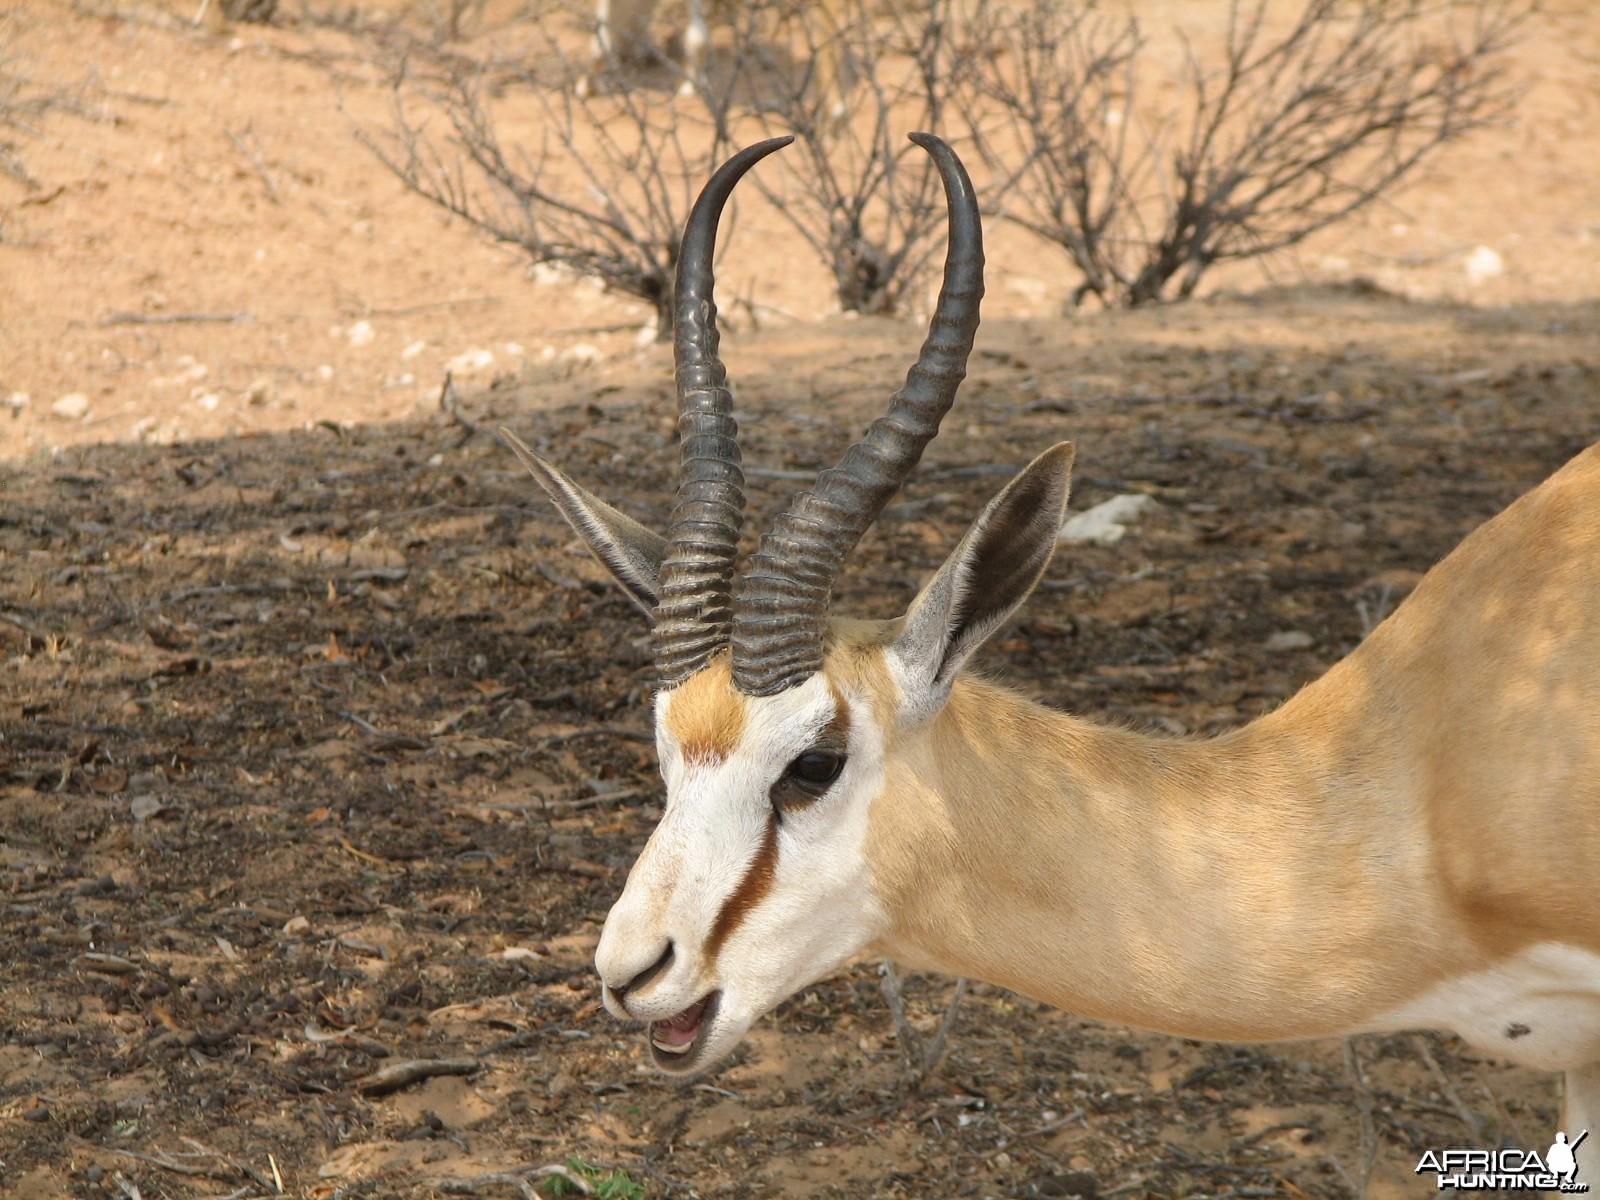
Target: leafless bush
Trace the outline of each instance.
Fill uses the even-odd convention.
[[[1529,11],[1521,0],[1309,0],[1288,24],[1270,28],[1266,0],[1235,0],[1216,63],[1186,38],[1176,108],[1157,113],[1150,47],[1134,17],[1109,15],[1092,2],[1079,7],[1035,0],[1014,14],[998,15],[988,35],[1003,50],[983,76],[982,91],[1004,118],[979,139],[988,165],[1015,185],[1004,215],[1065,249],[1085,277],[1073,300],[1093,294],[1109,305],[1138,305],[1191,295],[1209,267],[1224,260],[1253,258],[1286,249],[1388,193],[1437,149],[1505,116],[1515,95],[1503,59]]]
[[[743,5],[735,31],[733,67],[724,79],[708,81],[702,95],[719,126],[767,136],[794,132],[799,145],[755,181],[832,272],[837,298],[845,310],[878,313],[898,310],[937,250],[945,211],[937,175],[925,153],[906,142],[906,132],[925,129],[953,138],[964,87],[981,52],[964,33],[976,27],[969,14],[985,0],[927,0],[917,3],[846,0],[832,4]]]
[[[648,89],[621,90],[604,96],[578,95],[573,88],[552,88],[530,75],[495,80],[495,91],[507,91],[530,116],[528,141],[514,144],[505,135],[482,71],[461,60],[451,60],[433,80],[411,78],[403,65],[393,76],[393,126],[386,132],[361,129],[357,135],[410,190],[502,242],[519,247],[535,264],[549,264],[601,280],[607,288],[639,299],[654,307],[659,337],[669,337],[678,242],[693,199],[720,160],[724,146],[719,129],[701,118],[693,102]],[[573,79],[580,73],[551,40],[542,59]]]
[[[215,30],[220,31],[230,22],[270,24],[276,20],[278,13],[278,0],[200,0],[193,13],[192,22],[196,25],[208,24]]]
[[[429,28],[435,43],[450,43],[459,42],[471,32],[483,15],[487,0],[423,0],[419,7],[422,18]]]
[[[220,0],[222,11],[229,21],[269,24],[276,19],[278,11],[278,0]]]
[[[0,10],[0,173],[31,189],[39,186],[22,157],[20,145],[23,138],[39,136],[39,121],[61,101],[59,93],[40,86],[28,73],[26,57],[19,48],[21,19],[19,10]]]

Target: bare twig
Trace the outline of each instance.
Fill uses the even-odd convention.
[[[1483,1120],[1468,1107],[1432,1053],[1425,1038],[1420,1034],[1414,1034],[1411,1039],[1414,1047],[1459,1118],[1477,1141],[1481,1141],[1485,1131]]]
[[[528,1200],[539,1200],[539,1195],[530,1180],[558,1176],[582,1195],[595,1195],[594,1188],[580,1176],[561,1164],[528,1165],[470,1177],[443,1180],[434,1186],[447,1195],[475,1195],[480,1188],[493,1184],[508,1184],[516,1188]]]
[[[440,410],[456,425],[460,426],[463,431],[462,435],[457,443],[457,447],[463,445],[480,431],[480,427],[460,410],[459,397],[454,387],[452,373],[446,372],[440,393],[439,402]]]
[[[922,1069],[924,1075],[931,1074],[942,1060],[946,1052],[950,1035],[954,1027],[960,1006],[969,986],[967,978],[959,978],[956,983],[953,993],[934,1035],[924,1051]]]
[[[908,1076],[915,1086],[934,1073],[944,1056],[960,1005],[968,986],[967,979],[959,979],[933,1038],[925,1041],[909,1020],[904,997],[903,982],[897,967],[891,960],[885,959],[880,966],[881,986],[907,1067]]]
[[[259,142],[249,124],[237,133],[231,130],[224,130],[229,141],[247,161],[265,186],[269,198],[274,204],[279,203],[279,193],[276,183],[266,165],[259,148]]]
[[[365,1094],[373,1096],[388,1094],[429,1078],[448,1075],[469,1075],[481,1070],[482,1064],[478,1058],[462,1058],[409,1060],[390,1065],[358,1081],[358,1087]]]
[[[101,319],[99,323],[102,327],[126,325],[157,325],[223,323],[247,323],[254,319],[250,312],[224,313],[211,313],[189,312],[146,314],[123,312],[114,312]]]
[[[29,138],[41,137],[40,120],[53,108],[62,107],[64,98],[60,92],[43,89],[26,71],[27,59],[17,48],[21,41],[23,10],[19,6],[0,11],[0,173],[33,190],[42,185],[31,173],[14,144],[5,138],[6,131],[12,131]]]
[[[1365,1200],[1378,1151],[1378,1143],[1374,1110],[1374,1097],[1359,1060],[1354,1038],[1345,1037],[1342,1044],[1344,1060],[1356,1094],[1358,1110],[1361,1120],[1361,1157],[1356,1178],[1352,1184],[1358,1200]]]
[[[139,1161],[171,1173],[194,1177],[216,1177],[218,1171],[224,1168],[226,1164],[218,1165],[180,1162],[163,1153],[150,1154],[113,1147],[112,1152],[118,1155]]]

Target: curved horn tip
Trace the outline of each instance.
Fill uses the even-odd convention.
[[[907,135],[910,141],[922,148],[932,156],[952,202],[960,195],[963,201],[971,202],[974,190],[968,173],[962,160],[949,143],[938,135],[927,132],[914,132]]]

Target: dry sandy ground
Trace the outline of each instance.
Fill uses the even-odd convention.
[[[43,85],[72,89],[82,115],[57,114],[17,146],[38,187],[0,177],[0,395],[0,452],[8,454],[109,439],[163,440],[402,417],[435,400],[443,369],[453,361],[464,383],[580,369],[596,393],[662,375],[663,351],[637,348],[640,306],[558,278],[530,276],[514,250],[493,246],[406,193],[351,136],[354,122],[383,126],[388,98],[366,43],[330,29],[235,26],[218,33],[197,31],[158,6],[70,6],[37,0],[21,6],[14,21],[26,71]],[[1490,305],[1573,302],[1600,293],[1600,207],[1591,172],[1600,155],[1600,15],[1586,5],[1552,3],[1517,52],[1530,86],[1513,125],[1448,151],[1414,187],[1269,267],[1277,282],[1371,280],[1402,296]],[[726,295],[751,295],[794,319],[819,348],[828,345],[830,298],[821,270],[754,196],[723,269]],[[990,318],[1056,314],[1075,283],[1064,259],[1004,231],[993,234]],[[1192,2],[1136,5],[1149,27],[1215,26],[1223,4]],[[482,43],[516,45],[508,12],[491,9]],[[1219,273],[1218,287],[1259,287],[1261,267]],[[122,323],[197,315],[237,317],[223,324]],[[86,399],[63,418],[51,406],[72,393]]]
[[[726,1070],[688,1089],[651,1075],[638,1036],[598,1012],[588,961],[597,928],[660,804],[647,728],[643,628],[486,431],[503,420],[648,522],[664,517],[672,458],[668,357],[637,339],[647,313],[587,286],[542,276],[406,195],[351,138],[351,120],[381,120],[384,98],[361,42],[326,27],[196,29],[156,6],[93,10],[34,2],[17,19],[30,74],[78,99],[17,144],[37,186],[0,179],[0,402],[0,764],[0,1191],[21,1197],[403,1196],[520,1194],[493,1171],[581,1159],[625,1171],[653,1196],[1346,1196],[1363,1154],[1359,1108],[1372,1102],[1377,1197],[1417,1196],[1421,1148],[1503,1137],[1534,1146],[1554,1124],[1551,1083],[1436,1037],[1359,1039],[1368,1089],[1355,1086],[1338,1043],[1239,1049],[1129,1035],[978,987],[939,1077],[908,1088],[869,963],[786,1003]],[[1080,442],[1079,506],[1130,490],[1155,496],[1159,512],[1121,545],[1063,554],[1024,619],[987,652],[987,665],[1058,704],[1172,732],[1217,732],[1270,708],[1344,652],[1450,545],[1597,435],[1600,295],[1600,14],[1552,4],[1517,54],[1532,83],[1515,125],[1453,150],[1402,196],[1284,260],[1219,277],[1230,296],[1138,314],[1057,314],[1074,280],[1013,235],[996,235],[986,323],[959,411],[844,583],[845,602],[879,616],[903,604],[1008,467],[1064,434]],[[789,314],[758,329],[739,311],[725,348],[740,390],[756,510],[782,502],[789,474],[829,463],[876,409],[921,335],[910,321],[830,316],[825,282],[752,200],[722,269],[727,288]],[[478,1071],[372,1097],[358,1082],[395,1058],[471,1056]],[[1217,22],[1220,4],[1140,5],[1148,19]],[[436,412],[439,381],[452,361],[466,385],[460,421]],[[949,984],[914,980],[912,1016],[930,1028]]]

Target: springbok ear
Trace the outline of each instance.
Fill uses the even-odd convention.
[[[1036,458],[994,498],[909,609],[901,632],[888,648],[912,715],[931,716],[946,700],[955,677],[970,655],[1022,604],[1040,579],[1051,557],[1066,508],[1074,450],[1072,443],[1061,442]]]
[[[586,491],[533,451],[504,426],[498,432],[546,492],[575,531],[636,604],[653,617],[657,601],[659,572],[666,547],[666,540]]]

